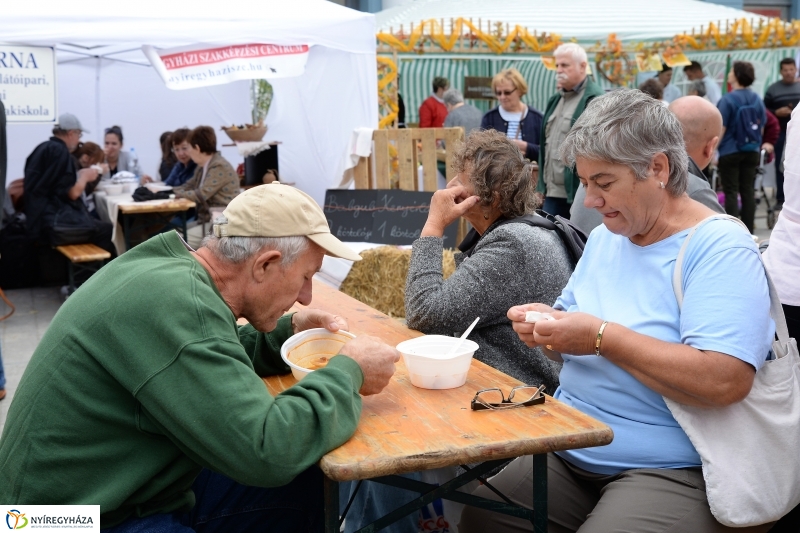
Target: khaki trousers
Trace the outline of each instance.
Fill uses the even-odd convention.
[[[724,533],[758,533],[768,531],[773,524],[747,528],[729,528],[718,523],[711,514],[705,491],[705,483],[700,469],[635,469],[611,476],[587,472],[572,465],[551,453],[548,457],[548,533]],[[530,455],[515,460],[488,482],[515,503],[530,508],[533,490],[533,461]],[[458,533],[490,533],[532,532],[532,525],[529,521],[473,507],[464,507]],[[472,494],[499,501],[501,499],[484,486],[480,486]]]

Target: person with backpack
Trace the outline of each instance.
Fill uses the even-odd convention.
[[[754,67],[750,62],[735,61],[728,76],[728,82],[733,90],[723,96],[717,106],[723,117],[723,134],[719,147],[719,160],[718,167],[725,198],[725,210],[727,214],[740,217],[752,234],[754,228],[755,204],[754,192],[756,171],[760,163],[760,151],[762,146],[763,130],[767,122],[766,109],[760,97],[750,89],[755,79]],[[737,194],[742,199],[740,212]]]

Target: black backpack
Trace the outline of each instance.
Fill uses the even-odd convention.
[[[488,234],[492,230],[505,224],[522,222],[534,227],[540,227],[557,232],[567,251],[574,267],[581,257],[588,237],[583,231],[568,220],[558,215],[551,215],[541,210],[535,211],[539,216],[529,215],[497,221],[484,235]],[[481,237],[473,228],[458,247],[467,257],[471,256]]]

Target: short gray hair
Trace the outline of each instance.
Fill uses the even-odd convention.
[[[702,80],[695,80],[690,83],[687,92],[695,91],[698,97],[702,97],[706,96],[707,92],[705,84]]]
[[[672,112],[660,102],[635,89],[619,89],[594,99],[576,122],[560,148],[560,155],[566,167],[574,167],[577,159],[581,158],[624,165],[630,168],[638,180],[648,179],[647,172],[654,156],[659,153],[664,153],[668,160],[670,175],[666,188],[672,196],[678,197],[685,192],[687,184],[688,161],[681,124]]]
[[[281,266],[288,266],[294,263],[309,247],[309,239],[304,236],[272,237],[244,237],[240,236],[222,237],[217,237],[212,233],[203,239],[201,246],[208,248],[218,259],[234,264],[238,264],[246,261],[253,256],[265,249],[279,251],[282,257]],[[226,217],[220,216],[213,221],[216,223],[223,224],[228,222]]]
[[[454,88],[450,88],[444,92],[442,98],[446,104],[453,105],[464,102],[464,99],[462,94],[458,89]]]
[[[588,58],[585,49],[576,43],[570,43],[572,42],[559,45],[555,50],[553,56],[557,57],[561,55],[571,55],[574,61],[578,63],[584,62],[588,64]]]

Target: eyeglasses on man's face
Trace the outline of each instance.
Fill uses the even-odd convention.
[[[471,402],[471,410],[498,410],[515,408],[540,404],[545,403],[545,397],[543,393],[546,386],[542,385],[538,387],[524,385],[512,388],[507,399],[500,388],[489,388],[478,391],[475,395]]]
[[[509,96],[518,90],[516,88],[510,91],[504,90],[496,90],[495,93],[496,97]]]

